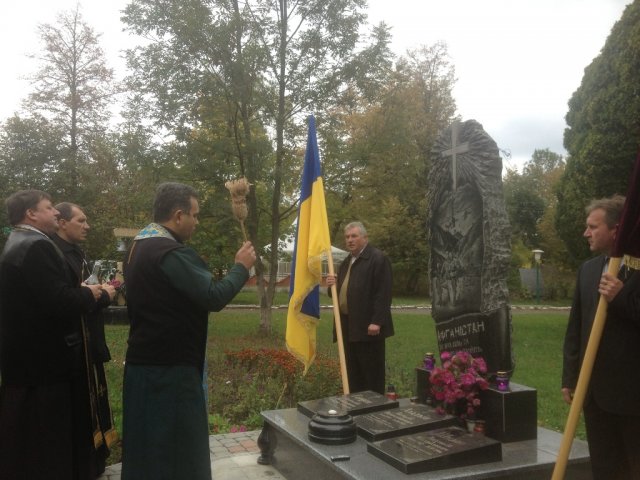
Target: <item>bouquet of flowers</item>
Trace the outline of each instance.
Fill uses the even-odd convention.
[[[457,415],[462,418],[475,418],[476,409],[480,406],[479,392],[488,388],[489,384],[486,378],[487,368],[483,357],[474,357],[464,350],[453,354],[446,352],[441,353],[442,366],[434,368],[430,376],[431,395],[437,405],[436,410],[441,414],[448,413]]]

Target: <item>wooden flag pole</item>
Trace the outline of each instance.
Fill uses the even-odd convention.
[[[340,312],[338,302],[337,286],[334,283],[331,287],[333,309],[339,356],[340,365],[343,388],[343,392],[345,395],[350,393],[346,365],[344,350],[344,345],[342,332]],[[328,250],[328,274],[335,277],[331,249]]]
[[[570,451],[580,415],[584,402],[592,373],[593,367],[605,324],[608,304],[601,294],[590,334],[576,387],[574,394],[553,473],[552,480],[560,480],[564,478]],[[610,257],[607,273],[615,277],[618,273],[622,257]]]

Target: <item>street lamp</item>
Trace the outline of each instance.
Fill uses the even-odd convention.
[[[537,304],[541,303],[540,302],[540,277],[539,273],[540,267],[540,263],[543,252],[544,251],[539,249],[535,249],[531,252],[533,252],[536,265],[536,296]]]

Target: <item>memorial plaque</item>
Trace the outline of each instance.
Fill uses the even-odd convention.
[[[449,415],[442,415],[437,413],[434,408],[423,405],[413,405],[411,406],[371,413],[359,416],[355,419],[359,435],[369,441],[377,441],[400,436],[457,425],[458,421],[456,417]]]
[[[407,474],[454,468],[485,463],[502,461],[502,443],[480,434],[472,434],[459,427],[447,427],[447,428],[398,437],[367,444],[367,451],[401,471]]]
[[[320,399],[298,402],[298,411],[309,417],[313,417],[317,412],[327,412],[332,409],[344,414],[348,414],[353,416],[388,409],[397,408],[399,404],[397,400],[390,400],[385,396],[376,392],[370,391],[365,391],[339,396],[333,396]]]

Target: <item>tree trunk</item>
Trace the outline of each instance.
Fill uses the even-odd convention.
[[[271,331],[271,308],[277,279],[278,265],[278,244],[280,225],[280,205],[283,170],[284,148],[284,131],[286,115],[285,104],[286,86],[285,82],[286,66],[286,54],[288,23],[287,0],[278,0],[281,11],[279,58],[279,66],[280,70],[278,100],[278,110],[276,118],[276,157],[274,169],[274,188],[271,209],[271,251],[269,257],[269,280],[267,284],[266,296],[262,295],[261,304],[261,315],[260,332]]]

